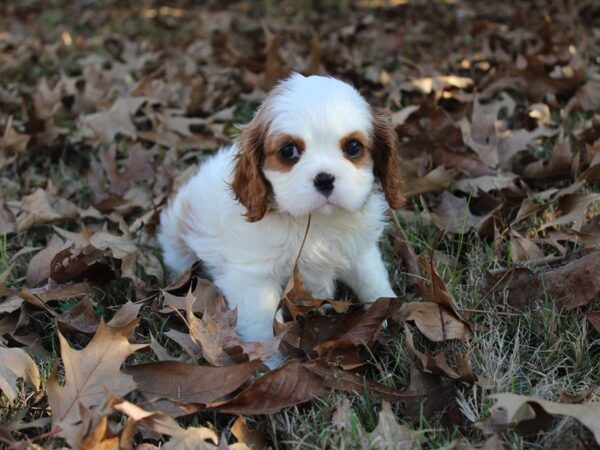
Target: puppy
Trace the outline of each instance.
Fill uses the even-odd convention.
[[[236,141],[206,161],[162,213],[159,238],[166,264],[180,273],[198,258],[202,261],[223,293],[230,307],[238,310],[237,332],[243,341],[267,341],[273,339],[273,319],[285,286],[291,275],[305,235],[310,214],[311,223],[298,263],[299,271],[307,289],[317,298],[333,298],[337,278],[347,284],[363,303],[369,303],[381,297],[395,297],[377,243],[384,228],[387,203],[396,210],[402,203],[400,175],[395,133],[388,117],[372,110],[360,94],[350,85],[329,77],[293,74],[275,87]],[[279,365],[279,355],[268,362],[271,367]]]

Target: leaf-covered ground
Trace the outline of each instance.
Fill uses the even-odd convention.
[[[271,2],[156,2],[24,0],[0,3],[0,444],[10,448],[235,448],[440,448],[457,449],[542,448],[593,449],[600,444],[600,10],[596,1],[474,2],[383,1]],[[259,362],[275,349],[266,345],[240,343],[234,332],[236,318],[197,265],[175,281],[164,269],[155,237],[160,210],[205,156],[236,136],[236,124],[246,122],[272,86],[291,69],[307,74],[328,74],[353,83],[374,106],[391,109],[404,163],[407,205],[395,213],[381,244],[399,299],[381,299],[367,312],[349,304],[353,294],[341,287],[335,300],[312,300],[293,273],[282,303],[287,321],[274,324],[289,362],[271,373]]]

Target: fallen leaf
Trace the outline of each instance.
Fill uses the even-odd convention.
[[[511,260],[515,263],[522,263],[526,261],[532,261],[544,259],[544,252],[531,240],[523,237],[513,230],[511,237],[510,244],[510,252]]]
[[[31,135],[20,133],[13,128],[12,123],[12,118],[9,117],[6,124],[3,136],[0,137],[0,151],[5,151],[10,154],[21,154],[25,153],[28,144],[31,138]]]
[[[67,283],[73,281],[77,281],[88,280],[93,282],[102,283],[112,279],[118,278],[118,272],[112,261],[107,256],[104,252],[91,245],[87,245],[86,247],[78,249],[71,247],[65,248],[57,253],[51,262],[51,267],[50,278],[58,283]]]
[[[600,80],[589,80],[577,90],[576,94],[571,98],[561,113],[562,117],[567,117],[574,110],[592,111],[600,109]]]
[[[154,432],[160,435],[166,435],[170,437],[169,441],[160,447],[166,450],[217,450],[219,441],[217,434],[211,429],[204,427],[190,427],[186,429],[182,428],[174,419],[161,412],[154,412],[146,411],[135,405],[126,401],[122,401],[114,405],[114,410],[124,414],[134,423],[135,427],[140,427]],[[239,450],[247,449],[249,447],[238,447]]]
[[[236,331],[237,315],[237,310],[229,310],[221,294],[217,299],[215,305],[204,313],[202,319],[198,319],[193,312],[193,306],[196,299],[190,292],[186,298],[187,321],[192,339],[202,348],[202,356],[211,364],[216,366],[231,365],[234,359],[238,361],[259,359],[265,361],[277,351],[281,337],[269,342],[242,342],[239,338]]]
[[[116,146],[112,145],[104,152],[100,153],[100,159],[107,176],[110,191],[118,195],[123,195],[135,181],[146,181],[151,182],[154,178],[154,168],[152,164],[152,152],[144,149],[141,144],[137,144],[128,150],[128,158],[124,165],[123,170],[119,171],[117,167],[116,156]]]
[[[236,437],[237,441],[246,445],[252,450],[265,450],[269,448],[264,437],[263,433],[257,430],[250,430],[247,425],[246,421],[242,415],[236,419],[231,429],[231,433]]]
[[[488,273],[484,283],[484,289],[497,293],[506,292],[509,305],[518,308],[530,307],[546,298],[554,299],[558,307],[569,310],[579,306],[586,305],[595,298],[600,291],[600,251],[591,248],[588,252],[582,252],[569,262],[561,266],[536,273],[528,269],[519,267]]]
[[[596,311],[594,312],[589,312],[586,314],[586,318],[588,321],[596,331],[598,333],[600,333],[600,311]]]
[[[95,332],[98,326],[98,321],[94,312],[94,306],[86,295],[78,301],[72,308],[60,314],[57,318],[59,325],[63,331],[75,331],[90,334]]]
[[[491,411],[491,420],[493,425],[503,426],[510,425],[515,425],[525,419],[535,421],[538,415],[535,410],[530,409],[533,413],[533,417],[521,415],[523,409],[531,405],[535,405],[541,408],[548,414],[573,417],[581,423],[593,433],[596,443],[600,445],[600,422],[597,417],[600,417],[600,403],[570,404],[563,404],[535,398],[508,393],[501,393],[490,396],[496,401]]]
[[[544,178],[570,175],[574,155],[572,153],[570,141],[562,136],[560,136],[552,151],[551,158],[547,161],[536,161],[526,166],[518,173],[524,177],[529,178]]]
[[[468,325],[457,317],[445,307],[439,304],[430,302],[411,302],[403,304],[398,313],[398,319],[401,323],[409,321],[414,323],[421,333],[427,337],[430,341],[439,342],[452,339],[464,341],[471,339],[473,334]]]
[[[420,449],[419,437],[417,432],[399,424],[398,423],[389,403],[384,401],[379,415],[379,420],[376,428],[368,435],[369,441],[369,448],[384,450],[405,450]]]
[[[109,145],[114,143],[116,135],[120,134],[128,137],[134,139],[136,138],[136,129],[131,118],[149,99],[141,97],[127,97],[125,98],[118,98],[108,110],[86,115],[81,117],[81,126],[91,130],[90,140],[94,142],[101,143]]]
[[[509,173],[498,173],[500,174],[482,176],[474,178],[465,178],[452,182],[452,190],[456,190],[476,196],[481,192],[503,191],[505,190],[514,191],[518,190],[516,183],[518,178],[514,175]]]
[[[475,379],[467,360],[463,359],[460,363],[458,372],[449,365],[446,354],[441,352],[434,356],[428,354],[417,350],[414,343],[414,339],[409,327],[405,326],[404,331],[405,339],[407,348],[421,363],[424,372],[430,373],[447,377],[453,380],[457,380],[469,382],[473,382]]]
[[[17,385],[17,379],[22,378],[37,390],[40,385],[40,373],[33,359],[21,348],[9,348],[0,344],[0,390],[8,399],[9,405],[18,398]]]
[[[423,212],[439,229],[449,232],[462,234],[466,232],[477,225],[481,219],[473,215],[469,209],[469,203],[467,198],[458,197],[444,190],[441,195],[439,204],[430,211]]]
[[[544,223],[540,228],[540,231],[551,227],[556,228],[563,226],[567,226],[576,231],[580,231],[585,222],[586,215],[589,207],[600,202],[600,194],[594,193],[588,194],[570,194],[562,196],[559,200],[556,213],[554,214],[555,218]]]
[[[48,279],[51,271],[51,263],[56,254],[60,251],[64,244],[62,240],[58,236],[53,235],[51,240],[43,250],[35,254],[29,263],[27,269],[26,286],[30,287],[34,287]]]
[[[291,360],[279,368],[269,372],[259,378],[246,389],[231,399],[223,402],[210,403],[192,410],[215,410],[228,413],[253,415],[260,414],[273,414],[285,408],[306,402],[326,393],[329,389],[335,389],[343,391],[365,391],[376,397],[392,400],[398,400],[410,398],[410,394],[387,387],[377,383],[366,381],[360,377],[319,361],[301,363],[297,360]]]
[[[438,192],[447,189],[453,181],[458,175],[458,169],[448,169],[441,164],[421,177],[416,174],[413,176],[407,176],[405,182],[405,190],[403,191],[403,195],[408,198],[413,197],[430,192]]]
[[[82,419],[80,407],[88,409],[103,403],[110,393],[117,395],[125,395],[136,387],[133,377],[118,370],[128,355],[146,346],[129,343],[128,336],[137,325],[138,319],[117,328],[101,320],[95,335],[87,346],[81,350],[73,350],[61,333],[57,332],[59,338],[62,358],[65,370],[65,386],[59,386],[57,368],[52,372],[47,385],[49,406],[52,410],[52,424],[55,429],[60,429],[59,435],[65,438],[70,445],[77,446],[85,436],[85,432],[79,424]]]
[[[255,361],[224,367],[218,367],[204,366],[174,361],[165,361],[133,365],[126,368],[124,372],[132,376],[137,386],[137,390],[145,395],[146,399],[153,399],[164,398],[180,402],[199,403],[208,403],[218,400],[242,386],[252,374],[262,367],[262,362]]]
[[[58,220],[77,218],[78,212],[77,206],[64,199],[51,197],[47,192],[39,188],[30,195],[23,197],[20,203],[19,212],[16,217],[17,232],[21,232],[27,230],[35,225],[46,224]]]

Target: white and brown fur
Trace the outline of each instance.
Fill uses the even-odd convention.
[[[341,280],[351,288],[362,302],[369,303],[381,297],[395,296],[377,244],[383,231],[387,207],[398,208],[402,203],[400,174],[395,132],[386,114],[374,111],[352,86],[333,78],[293,74],[274,89],[235,142],[205,162],[194,177],[182,187],[161,217],[160,241],[167,265],[176,271],[182,271],[197,259],[201,259],[232,308],[238,308],[238,333],[245,341],[265,341],[273,339],[273,319],[285,284],[289,278],[305,234],[309,214],[311,225],[299,261],[299,271],[307,288],[319,299],[334,296],[335,280]],[[335,178],[331,191],[325,195],[315,187],[315,176],[324,172]],[[358,141],[365,149],[358,157],[349,157],[343,150],[350,139]],[[292,162],[282,157],[279,149],[290,144],[294,145],[300,157]],[[281,361],[276,357],[268,361],[271,367],[278,365]]]

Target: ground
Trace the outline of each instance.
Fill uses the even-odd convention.
[[[7,447],[132,448],[143,443],[170,448],[216,448],[217,439],[233,448],[538,448],[593,449],[600,443],[600,134],[600,7],[593,1],[478,2],[442,1],[204,2],[142,2],[27,0],[0,4],[0,350],[0,442]],[[261,345],[242,346],[234,334],[235,319],[197,265],[176,282],[163,266],[156,238],[160,209],[203,159],[235,136],[276,82],[290,71],[330,75],[353,83],[373,106],[391,111],[403,164],[406,206],[392,213],[381,246],[398,299],[382,299],[368,313],[331,299],[329,311],[303,291],[299,278],[282,300],[289,312],[283,344],[292,362],[269,374],[255,360],[271,350]],[[353,299],[341,285],[337,299]]]

